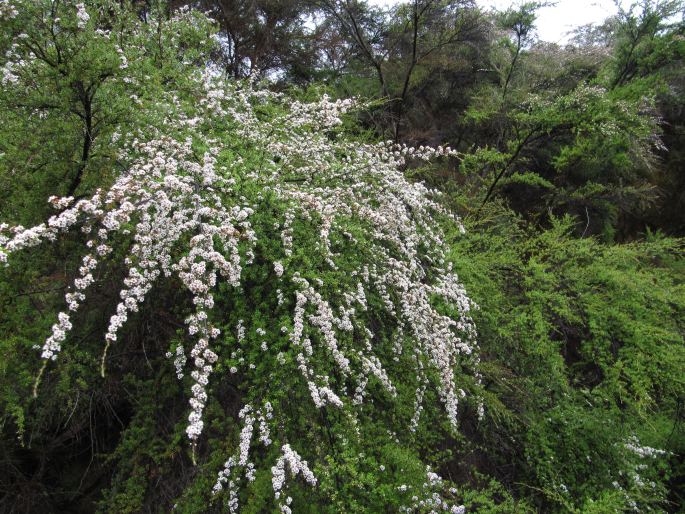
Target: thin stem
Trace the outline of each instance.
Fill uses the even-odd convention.
[[[37,398],[38,394],[38,388],[43,374],[47,366],[48,360],[44,358],[43,363],[43,364],[36,379],[34,383],[32,394],[33,398]]]
[[[111,341],[109,340],[108,339],[101,359],[101,377],[105,379],[105,361],[108,349],[110,345]]]

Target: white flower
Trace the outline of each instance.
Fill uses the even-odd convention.
[[[280,277],[282,276],[284,272],[284,268],[281,262],[274,262],[274,268],[276,275]]]
[[[79,3],[76,7],[77,7],[77,24],[80,29],[85,28],[86,24],[91,19],[83,3]]]

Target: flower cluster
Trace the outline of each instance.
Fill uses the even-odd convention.
[[[90,19],[90,17],[83,3],[79,3],[76,7],[77,7],[77,22],[78,28],[83,29],[86,25]]]
[[[456,503],[449,498],[457,493],[456,489],[452,488],[445,490],[445,484],[443,479],[437,473],[433,472],[427,466],[426,473],[426,481],[415,492],[410,486],[404,485],[399,486],[400,493],[408,491],[412,493],[411,500],[412,504],[400,507],[400,512],[404,513],[421,512],[425,511],[435,514],[442,512],[453,514],[464,514],[466,511],[465,507]]]
[[[18,13],[17,9],[11,0],[0,0],[0,18],[6,18],[10,19],[16,17]]]
[[[624,444],[625,448],[627,449],[641,458],[654,458],[665,455],[668,453],[664,450],[654,448],[647,446],[642,446],[638,438],[632,435],[628,440],[628,442]]]
[[[66,339],[66,334],[72,327],[69,316],[65,313],[61,312],[58,316],[58,323],[52,326],[52,335],[48,337],[43,347],[42,354],[41,353],[42,358],[55,360],[57,358],[57,354],[61,348],[61,343]]]
[[[240,476],[233,476],[233,469],[240,468],[245,470],[244,475],[249,483],[255,480],[255,471],[254,464],[249,461],[249,451],[253,439],[255,422],[259,422],[260,441],[266,446],[271,444],[269,437],[270,431],[266,422],[272,419],[272,405],[267,402],[262,409],[254,411],[251,405],[245,405],[238,416],[244,423],[240,433],[239,444],[236,454],[232,456],[225,462],[224,467],[219,473],[212,492],[216,495],[227,487],[229,494],[226,504],[230,512],[237,512],[239,506],[238,493],[238,487]]]
[[[272,485],[276,499],[279,500],[286,481],[286,470],[289,470],[291,475],[294,477],[300,474],[309,485],[316,486],[317,482],[316,478],[308,466],[307,462],[301,458],[299,454],[292,449],[289,444],[284,444],[281,449],[282,454],[272,468]],[[284,501],[279,503],[280,510],[285,514],[291,514],[291,510],[289,506],[292,500],[288,496]]]
[[[181,380],[183,378],[184,374],[183,370],[187,362],[187,358],[183,346],[179,344],[176,349],[174,361],[174,366],[176,370],[177,379]],[[170,358],[174,356],[171,352],[167,352],[165,357]]]

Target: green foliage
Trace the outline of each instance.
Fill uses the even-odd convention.
[[[656,237],[647,242],[607,247],[590,238],[573,239],[574,222],[571,218],[556,219],[550,229],[539,234],[524,228],[517,219],[493,207],[488,213],[488,221],[475,222],[455,247],[453,258],[472,297],[481,306],[475,316],[485,357],[485,380],[489,391],[483,432],[483,467],[508,465],[510,470],[494,474],[500,480],[509,475],[521,495],[532,498],[543,511],[601,512],[626,509],[659,510],[665,507],[672,473],[685,443],[679,406],[685,392],[682,370],[685,365],[684,325],[685,299],[682,271],[683,242]],[[644,444],[671,452],[654,458],[641,458],[625,446],[634,435]]]

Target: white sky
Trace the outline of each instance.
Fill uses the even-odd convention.
[[[538,11],[538,17],[536,21],[538,36],[544,41],[564,43],[568,40],[567,33],[576,27],[590,23],[600,23],[608,17],[616,13],[617,9],[613,0],[556,0],[556,6],[543,8]],[[486,8],[493,7],[502,10],[519,3],[517,0],[478,0],[479,5]],[[368,0],[371,4],[384,6],[398,3],[397,0]]]

